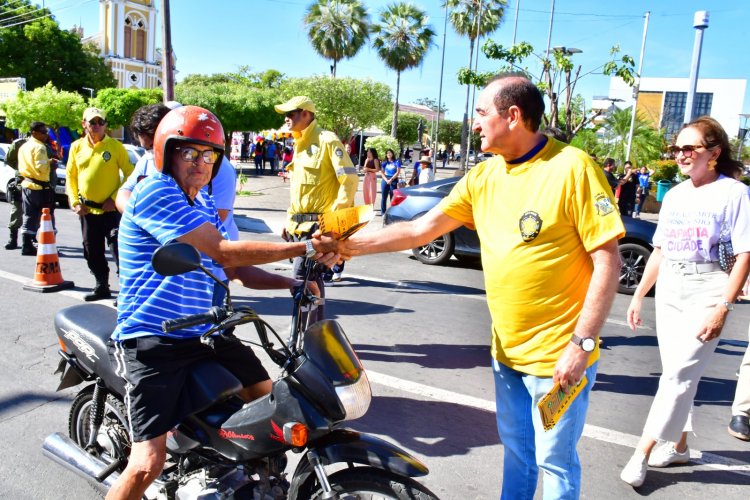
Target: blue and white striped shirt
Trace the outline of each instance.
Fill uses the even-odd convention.
[[[151,264],[151,256],[161,246],[167,244],[209,222],[219,229],[223,236],[227,237],[217,213],[212,199],[204,188],[196,197],[192,207],[188,202],[187,198],[172,177],[159,173],[148,177],[137,184],[125,210],[120,224],[119,238],[120,292],[118,299],[118,323],[112,338],[119,341],[142,336],[155,335],[183,338],[200,336],[209,329],[211,325],[200,325],[169,333],[161,332],[161,322],[165,320],[208,311],[212,304],[214,281],[200,270],[166,278],[156,273]],[[201,253],[203,266],[211,270],[217,265],[210,257]]]

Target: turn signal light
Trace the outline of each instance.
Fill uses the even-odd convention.
[[[307,443],[308,437],[308,429],[304,424],[296,422],[289,422],[284,425],[283,430],[283,436],[285,441],[289,444],[296,447],[302,447]]]
[[[62,351],[68,352],[65,344],[63,343],[62,338],[58,337],[58,341]]]

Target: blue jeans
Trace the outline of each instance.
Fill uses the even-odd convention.
[[[391,185],[387,183],[383,180],[381,180],[381,215],[385,214],[387,207],[387,201],[389,197],[392,201],[393,196],[393,192],[397,187],[397,183]]]
[[[533,500],[539,469],[543,469],[543,499],[578,499],[580,495],[581,468],[576,448],[577,443],[583,432],[590,391],[595,381],[598,361],[585,371],[589,383],[577,396],[553,429],[545,432],[536,404],[553,387],[552,378],[537,377],[519,372],[493,360],[493,369],[495,381],[498,432],[504,448],[503,481],[501,499],[510,500]]]

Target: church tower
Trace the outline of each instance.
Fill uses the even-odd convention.
[[[100,32],[97,40],[101,56],[111,68],[120,88],[161,88],[161,54],[155,48],[157,29],[155,0],[100,0]]]

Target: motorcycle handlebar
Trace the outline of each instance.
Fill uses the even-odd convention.
[[[212,323],[218,323],[223,320],[226,315],[226,313],[223,308],[214,306],[208,311],[204,313],[194,314],[171,320],[164,320],[162,323],[162,330],[166,333],[185,328],[201,324]]]

